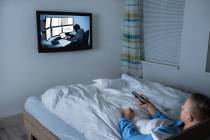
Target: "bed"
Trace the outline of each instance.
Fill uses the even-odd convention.
[[[32,139],[32,136],[37,138],[39,140],[45,139],[46,140],[56,140],[60,139],[65,140],[82,140],[84,139],[80,133],[75,130],[70,126],[65,123],[64,122],[64,121],[60,119],[56,116],[49,112],[44,106],[41,101],[40,97],[29,97],[26,102],[25,105],[25,111],[23,114],[24,119],[24,123],[27,129],[28,135],[29,140]]]
[[[39,97],[29,97],[25,104],[25,111],[23,114],[24,124],[27,130],[28,140],[80,140],[99,139],[120,140],[120,135],[117,129],[116,118],[118,118],[120,114],[120,108],[131,106],[135,109],[135,104],[130,93],[133,90],[140,92],[145,93],[157,107],[158,109],[174,119],[178,117],[181,105],[190,94],[182,91],[167,87],[159,83],[151,82],[146,82],[141,80],[137,80],[125,74],[119,79],[98,79],[94,80],[94,84],[88,85],[76,84],[78,85],[58,86],[51,88]],[[209,136],[208,131],[210,128],[210,121],[206,121],[199,125],[184,131],[179,135],[168,139],[173,140],[183,140],[181,139],[201,140]],[[142,110],[140,109],[136,116],[140,116],[142,118],[148,118],[147,114]],[[134,119],[137,121],[138,117]]]

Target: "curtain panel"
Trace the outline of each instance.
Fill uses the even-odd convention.
[[[125,15],[123,25],[123,44],[121,58],[121,65],[122,73],[126,73],[137,78],[141,78],[142,76],[142,65],[141,61],[143,58],[142,52],[143,52],[143,7],[143,0],[126,0],[125,11]]]

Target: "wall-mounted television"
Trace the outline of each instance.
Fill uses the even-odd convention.
[[[90,13],[67,12],[50,11],[37,11],[36,14],[37,20],[38,48],[38,52],[44,53],[49,52],[57,52],[70,51],[74,51],[92,49],[92,14]]]

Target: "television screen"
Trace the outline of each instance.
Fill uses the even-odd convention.
[[[44,11],[37,11],[37,20],[38,42],[38,51],[41,52],[50,52],[69,51],[82,50],[91,49],[92,47],[92,14],[90,13],[86,13],[66,12]]]

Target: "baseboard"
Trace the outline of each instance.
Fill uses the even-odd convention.
[[[5,118],[1,118],[0,121],[0,128],[4,128],[9,126],[18,124],[23,123],[22,114],[18,114],[16,115],[10,116]]]

